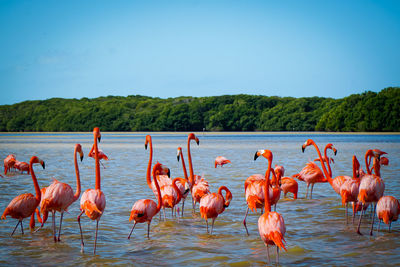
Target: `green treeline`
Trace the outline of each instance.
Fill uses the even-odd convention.
[[[11,105],[0,106],[0,131],[51,131],[90,131],[94,126],[98,126],[104,131],[200,131],[204,128],[208,131],[352,131],[369,131],[373,132],[400,131],[400,87],[389,87],[377,93],[368,91],[361,94],[356,94],[340,99],[316,97],[301,98],[245,95],[228,95],[209,97],[181,97],[164,99],[135,95],[126,97],[112,96],[95,98],[69,99],[54,98],[41,101],[27,101]]]

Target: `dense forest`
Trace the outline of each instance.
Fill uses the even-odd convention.
[[[340,99],[316,97],[298,98],[287,97],[243,95],[228,95],[208,97],[181,97],[164,99],[135,95],[125,97],[111,96],[95,98],[69,99],[54,98],[40,101],[27,101],[11,105],[0,106],[0,131],[26,132],[37,131],[90,131],[94,126],[98,126],[104,131],[201,131],[205,130],[210,131],[346,131],[351,132],[366,131],[375,132],[400,131],[400,87],[389,87],[377,93],[368,91],[361,94],[356,94]]]

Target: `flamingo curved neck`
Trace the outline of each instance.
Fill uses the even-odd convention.
[[[369,159],[371,155],[371,150],[368,150],[365,155],[365,161],[367,172],[367,174],[371,175],[372,173],[371,169],[370,168],[370,161]]]
[[[177,193],[177,198],[176,203],[177,203],[182,199],[182,195],[180,190],[179,189],[176,184],[177,181],[181,179],[180,178],[176,178],[172,181],[172,185],[174,189]]]
[[[184,160],[183,153],[181,152],[182,168],[183,168],[184,176],[187,181],[189,181],[189,179],[186,168]]]
[[[150,152],[148,164],[146,175],[146,180],[149,187],[152,188],[151,181],[151,168],[153,153],[152,142],[150,138],[149,142],[149,146]],[[157,180],[156,178],[155,180]]]
[[[38,202],[39,203],[41,199],[41,191],[36,177],[33,168],[33,162],[31,159],[29,166],[30,171],[34,186],[36,195],[36,199]]]
[[[327,155],[327,151],[328,147],[327,145],[324,150],[324,156],[326,160],[328,171],[330,177],[332,177],[332,171],[330,165],[330,161]]]
[[[190,147],[190,141],[193,139],[189,138],[188,139],[187,147],[188,151],[188,157],[189,167],[190,175],[189,180],[191,185],[190,186],[192,191],[192,188],[194,184],[194,174],[193,170],[191,154]]]
[[[332,187],[333,185],[333,180],[331,176],[328,172],[325,166],[325,162],[322,158],[321,152],[320,151],[318,147],[312,139],[312,143],[316,150],[319,156],[321,163],[322,168],[325,175],[325,176],[330,184]]]
[[[157,199],[158,201],[156,209],[156,214],[160,211],[162,203],[162,200],[160,188],[157,180],[156,177],[155,173],[153,171],[153,177],[154,181],[157,191]],[[150,179],[150,184],[151,182],[151,177]]]
[[[76,148],[75,147],[74,154],[74,160],[76,176],[77,187],[76,191],[74,195],[74,201],[75,201],[79,198],[81,191],[80,173],[79,170],[77,159],[77,154],[78,152]]]

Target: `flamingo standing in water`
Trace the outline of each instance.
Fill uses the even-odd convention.
[[[201,217],[206,220],[207,232],[208,234],[208,219],[211,218],[212,220],[212,225],[210,234],[212,234],[214,224],[215,220],[218,216],[220,214],[225,210],[225,208],[229,207],[230,202],[232,199],[232,195],[229,189],[225,186],[222,186],[218,189],[218,193],[210,193],[203,196],[200,201],[200,211]],[[225,199],[221,191],[224,190],[226,194],[225,195]]]
[[[6,175],[8,171],[10,171],[13,167],[14,169],[15,161],[16,163],[16,158],[14,154],[11,154],[7,156],[4,160],[4,174]]]
[[[4,211],[2,215],[1,219],[6,219],[6,216],[10,215],[13,218],[17,219],[18,222],[13,231],[11,237],[20,223],[21,227],[22,234],[24,234],[22,222],[24,218],[31,216],[31,221],[30,225],[32,230],[34,226],[34,213],[41,200],[41,193],[39,185],[37,179],[33,170],[33,164],[40,163],[44,170],[45,166],[44,161],[33,155],[30,160],[30,166],[29,164],[30,171],[34,186],[36,194],[36,196],[30,193],[21,194],[13,199],[8,205]]]
[[[231,161],[226,158],[222,156],[217,156],[219,157],[216,157],[214,164],[215,162],[215,167],[216,169],[218,165],[219,166],[224,167],[222,166],[228,163],[231,163]]]
[[[200,199],[205,195],[210,193],[209,188],[208,182],[203,178],[201,176],[195,175],[194,174],[191,156],[190,145],[190,141],[194,139],[198,146],[199,144],[199,140],[195,135],[194,133],[190,133],[188,136],[187,146],[188,152],[189,167],[190,175],[189,181],[190,181],[192,197],[193,213],[195,212],[195,207],[197,202],[200,202]]]
[[[398,200],[395,197],[391,196],[384,196],[379,199],[379,200],[376,207],[376,213],[379,220],[378,228],[378,232],[379,232],[380,222],[383,220],[385,224],[389,224],[389,233],[390,231],[392,221],[397,221],[400,213],[400,204]]]
[[[93,254],[95,255],[96,250],[98,227],[99,221],[104,211],[106,204],[105,194],[101,191],[101,187],[100,166],[98,152],[98,145],[97,141],[100,142],[101,136],[100,129],[96,126],[93,131],[94,139],[94,144],[92,149],[95,153],[95,189],[88,189],[83,193],[81,197],[80,204],[81,213],[78,215],[77,220],[79,225],[81,237],[81,252],[83,253],[84,249],[84,245],[82,231],[80,221],[80,216],[84,213],[92,220],[96,220],[96,229],[95,236],[94,249]]]
[[[358,162],[357,158],[354,154],[352,158],[353,168],[353,175],[352,179],[348,179],[341,185],[340,189],[340,193],[342,201],[342,205],[346,207],[345,208],[346,223],[348,223],[348,203],[351,202],[355,203],[358,201],[357,199],[359,192],[360,179],[357,175],[357,171],[358,171],[360,167],[360,163]],[[353,222],[355,216],[354,207],[353,209]]]
[[[15,169],[17,169],[22,172],[21,173],[22,175],[25,170],[29,176],[30,173],[29,168],[29,164],[25,162],[21,162],[17,160],[16,160],[14,165]]]
[[[150,225],[153,217],[160,211],[161,207],[161,201],[162,203],[160,187],[158,181],[155,177],[156,177],[160,168],[161,163],[156,163],[153,169],[154,184],[156,188],[157,192],[157,197],[158,203],[156,204],[153,200],[149,199],[143,199],[136,201],[132,207],[130,216],[129,221],[134,220],[134,224],[130,233],[127,239],[130,239],[132,233],[137,223],[141,223],[148,222],[148,227],[147,236],[149,239]],[[147,169],[146,178],[147,181],[151,180],[151,156],[149,162]],[[151,140],[151,137],[146,136],[146,142],[145,146],[147,150],[147,144],[148,140]],[[152,150],[149,151],[152,153]]]
[[[76,144],[74,150],[74,161],[76,177],[77,186],[75,195],[70,185],[60,182],[55,179],[51,185],[46,188],[41,200],[40,207],[41,213],[45,215],[47,220],[48,212],[52,212],[52,220],[53,230],[54,242],[60,241],[61,228],[64,212],[67,211],[68,207],[78,199],[80,195],[81,191],[80,176],[77,158],[77,154],[79,153],[81,162],[83,159],[84,155],[80,144]],[[59,229],[58,238],[56,237],[55,220],[55,215],[56,211],[61,213]]]
[[[284,194],[284,196],[285,198],[288,192],[289,194],[289,192],[293,194],[293,199],[297,199],[298,188],[298,184],[297,181],[290,177],[281,177],[284,176],[284,167],[279,165],[275,165],[275,169],[274,170],[276,175],[280,181],[280,187]]]
[[[379,163],[380,159],[380,155],[371,150],[367,150],[365,158],[367,171],[367,174],[362,177],[359,189],[358,201],[363,205],[367,203],[374,203],[373,208],[373,212],[370,233],[371,237],[373,234],[373,229],[375,213],[376,208],[376,204],[383,195],[385,189],[385,185],[383,181],[379,176],[372,174],[367,161],[367,157],[373,157],[374,168],[376,173]],[[363,214],[363,210],[362,209],[357,229],[357,233],[361,236],[360,227],[361,223]]]
[[[284,237],[286,229],[283,217],[279,213],[275,212],[271,212],[271,206],[268,192],[269,184],[269,177],[270,175],[273,157],[272,152],[268,150],[260,150],[255,153],[254,160],[261,156],[265,157],[268,161],[268,168],[265,175],[265,190],[264,188],[265,196],[264,195],[265,202],[265,214],[261,215],[258,221],[258,227],[260,236],[267,248],[268,262],[270,261],[269,250],[269,245],[277,245],[277,258],[276,262],[279,263],[279,249],[283,249],[286,251],[284,243],[285,241]]]
[[[191,185],[190,186],[189,178],[187,172],[181,147],[178,147],[177,152],[177,158],[178,162],[181,158],[182,163],[182,167],[184,174],[185,179],[182,179],[178,185],[178,187],[182,195],[182,207],[181,216],[183,216],[184,208],[184,203],[188,194],[189,194],[190,190],[187,190],[185,189],[188,185],[189,189],[190,189]]]

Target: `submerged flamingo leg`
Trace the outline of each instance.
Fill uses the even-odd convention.
[[[55,223],[55,211],[52,211],[52,220],[53,234],[54,242],[57,242],[56,234]]]
[[[390,228],[391,230],[391,225],[392,221],[390,221],[389,224],[389,234],[391,231]]]
[[[78,215],[77,219],[79,226],[81,238],[81,253],[85,252],[84,251],[84,244],[83,239],[82,230],[80,222],[80,218],[81,216],[84,212],[84,211],[83,209],[79,215]]]
[[[21,219],[20,223],[22,235],[24,234],[23,226],[22,221]]]
[[[379,220],[377,232],[378,234],[380,229],[380,224],[382,220]],[[390,226],[389,225],[389,227],[390,227]]]
[[[376,204],[374,204],[372,218],[372,220],[370,232],[370,236],[374,235],[373,234],[374,219],[375,216]]]
[[[63,216],[64,212],[62,210],[60,220],[59,230],[58,237],[58,242],[62,241],[60,239],[61,231]]]
[[[346,221],[346,226],[348,223],[348,204],[346,201],[345,211]]]
[[[270,255],[269,251],[269,247],[268,243],[266,247],[267,251],[268,263],[269,265],[270,262]]]
[[[129,235],[128,234],[128,239],[130,239],[132,233],[137,223],[136,220],[133,226]]]
[[[14,236],[13,235],[16,229],[21,222],[21,220],[18,220],[18,221],[13,231],[10,236]]]
[[[214,223],[216,218],[213,218],[212,220],[212,224],[211,233],[210,234],[212,235]]]
[[[364,210],[363,209],[363,203],[361,203],[361,212],[358,225],[357,229],[357,233],[360,235],[362,235],[362,233],[360,231],[360,227],[361,223]]]
[[[147,236],[149,240],[150,225],[151,221],[149,221],[148,224]]]
[[[305,197],[307,200],[308,196],[309,184],[307,184],[306,197]]]
[[[312,199],[312,196],[313,188],[315,184],[312,184],[311,186],[311,190],[310,199]]]
[[[97,243],[98,229],[99,220],[97,220],[96,225],[95,240],[94,246],[94,250],[93,255],[95,255]]]
[[[277,248],[277,253],[276,264],[279,265],[279,248],[277,245],[276,250]]]
[[[246,230],[247,235],[249,236],[249,234],[246,224],[246,219],[248,214],[249,208],[248,206],[246,212],[243,222],[243,224]]]
[[[206,218],[206,227],[207,233],[209,233],[208,228],[208,220]]]

